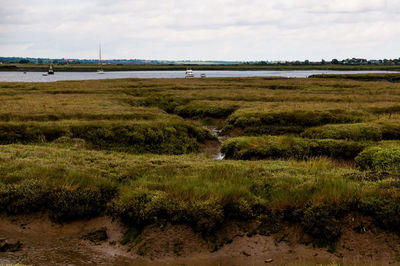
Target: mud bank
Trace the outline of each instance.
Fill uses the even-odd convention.
[[[0,238],[10,241],[21,241],[23,245],[21,251],[11,252],[0,252],[0,264],[19,263],[30,265],[310,265],[336,263],[347,265],[399,265],[400,240],[398,236],[378,229],[365,217],[349,216],[344,220],[345,228],[334,250],[326,248],[318,248],[307,242],[299,229],[295,227],[288,227],[282,232],[272,235],[249,235],[244,228],[248,228],[249,224],[233,223],[225,226],[221,231],[210,237],[205,238],[194,232],[189,227],[181,225],[151,226],[145,229],[139,237],[130,244],[122,245],[120,242],[123,238],[127,228],[121,224],[108,218],[103,217],[85,221],[78,221],[61,225],[51,222],[46,215],[37,215],[33,216],[0,217]],[[107,235],[107,240],[93,241],[84,236],[101,228],[105,228]]]

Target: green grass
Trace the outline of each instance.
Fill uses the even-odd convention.
[[[204,143],[207,139],[214,139],[208,130],[190,122],[180,121],[179,119],[176,121],[84,121],[70,121],[66,120],[59,122],[6,122],[0,123],[0,144],[25,143],[43,143],[57,141],[61,138],[65,141],[69,139],[80,139],[87,143],[87,147],[92,147],[98,149],[109,149],[137,153],[180,154],[194,152],[198,151],[200,143]]]
[[[232,114],[235,110],[239,108],[240,104],[236,102],[216,101],[191,101],[188,105],[178,106],[173,111],[180,116],[186,118],[225,118]]]
[[[237,128],[243,130],[245,135],[265,135],[263,134],[279,135],[287,133],[302,133],[306,128],[320,125],[336,123],[348,123],[359,122],[363,120],[363,114],[356,112],[337,109],[335,110],[292,110],[255,110],[244,110],[246,109],[238,111],[229,117],[227,121],[224,130],[227,133]]]
[[[327,139],[319,140],[312,140],[288,136],[263,136],[259,137],[242,137],[230,139],[224,143],[221,150],[225,155],[226,158],[240,160],[259,159],[295,159],[302,160],[311,158],[324,156],[339,159],[353,159],[366,147],[372,144],[364,142],[352,142],[348,141]]]
[[[400,140],[400,123],[397,121],[384,121],[382,122],[375,122],[363,123],[349,124],[327,125],[306,129],[302,134],[303,137],[319,139],[324,139],[328,138],[335,139],[344,139],[356,141],[365,141],[396,140]]]
[[[361,170],[384,171],[400,174],[400,145],[388,145],[384,146],[379,146],[369,147],[356,157],[356,163],[357,167]]]

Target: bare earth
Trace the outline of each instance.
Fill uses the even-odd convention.
[[[69,223],[63,225],[52,223],[45,214],[31,216],[0,217],[0,239],[5,239],[9,242],[21,241],[23,246],[21,251],[13,252],[0,252],[0,264],[19,263],[30,265],[310,265],[336,263],[343,265],[399,265],[400,239],[396,234],[387,233],[373,226],[370,220],[364,217],[350,216],[345,219],[343,234],[337,245],[336,250],[330,252],[326,249],[315,248],[310,245],[299,244],[300,228],[289,228],[278,236],[269,236],[257,235],[248,237],[239,223],[233,223],[223,228],[224,236],[230,240],[216,252],[210,252],[210,241],[206,241],[187,226],[168,225],[163,228],[153,226],[146,229],[135,244],[123,246],[120,242],[127,228],[107,217]],[[83,235],[106,226],[109,239],[99,244],[83,239]],[[357,227],[361,230],[353,230]]]

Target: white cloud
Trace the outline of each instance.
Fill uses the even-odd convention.
[[[196,2],[183,0],[72,0],[67,1],[39,0],[1,0],[0,13],[0,56],[64,57],[69,58],[96,58],[98,41],[103,42],[103,54],[105,58],[183,59],[249,60],[300,59],[309,59],[313,60],[349,57],[353,56],[371,58],[385,57],[392,58],[400,56],[395,44],[400,42],[400,5],[398,0],[271,0],[205,0]]]

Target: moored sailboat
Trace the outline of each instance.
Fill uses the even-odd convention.
[[[48,75],[54,75],[54,71],[52,65],[53,64],[50,64],[48,72]]]
[[[99,74],[104,74],[103,66],[102,62],[101,53],[101,44],[99,44],[99,60],[97,72]]]

